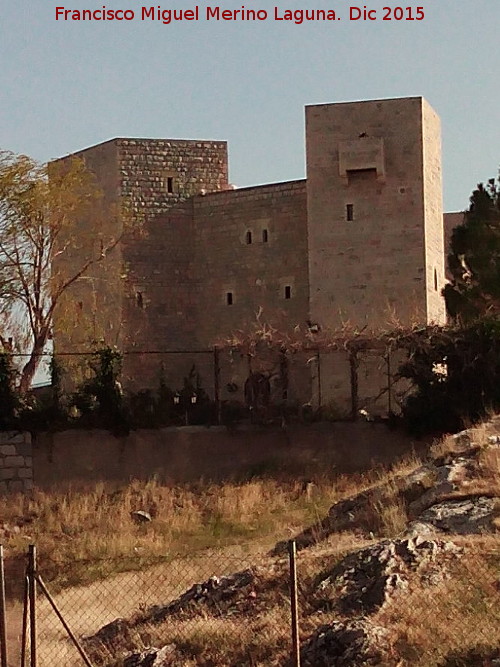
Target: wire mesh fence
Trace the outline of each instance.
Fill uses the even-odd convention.
[[[154,665],[221,667],[252,666],[310,667],[376,665],[387,667],[491,667],[500,661],[500,545],[493,540],[469,544],[438,539],[411,538],[367,542],[366,547],[344,551],[323,547],[296,552],[295,541],[275,557],[236,548],[228,552],[207,551],[188,558],[168,556],[147,561],[139,557],[72,562],[70,584],[66,571],[43,559],[37,567],[32,550],[27,563],[28,585],[17,600],[6,600],[6,628],[0,621],[1,667],[143,667]]]

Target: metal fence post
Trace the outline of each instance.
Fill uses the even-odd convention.
[[[359,400],[358,391],[359,390],[358,383],[358,370],[359,362],[357,350],[351,349],[349,353],[350,374],[351,390],[351,417],[352,421],[357,421],[358,417],[358,398]]]
[[[0,631],[1,653],[1,667],[8,667],[8,660],[7,656],[8,652],[7,645],[6,618],[5,584],[4,557],[3,545],[0,545]]]
[[[322,405],[322,390],[321,367],[321,360],[320,351],[318,348],[316,352],[317,366],[317,380],[318,402],[318,410],[321,411]]]
[[[28,575],[29,583],[28,588],[30,620],[30,667],[37,667],[37,646],[36,623],[36,545],[29,545],[28,564]]]
[[[21,667],[26,667],[26,660],[27,638],[28,620],[29,598],[29,578],[26,571],[25,582],[23,600],[23,607],[22,630],[21,659]]]
[[[299,631],[298,608],[297,574],[296,561],[296,544],[295,540],[290,540],[288,544],[289,560],[290,582],[291,619],[292,649],[292,663],[293,667],[300,667],[300,646]]]
[[[216,425],[220,425],[221,415],[220,390],[220,362],[219,349],[214,345],[213,352],[214,380],[214,393],[215,413],[216,411],[215,417]]]

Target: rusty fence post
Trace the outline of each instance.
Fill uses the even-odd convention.
[[[296,544],[295,540],[290,540],[288,544],[289,561],[290,581],[291,620],[292,650],[292,660],[291,662],[293,667],[300,667],[300,647],[299,630],[298,607],[297,569],[296,564]]]
[[[26,571],[24,586],[23,605],[22,632],[21,657],[20,655],[21,667],[26,667],[27,636],[28,628],[28,621],[29,599],[29,581],[28,572]]]
[[[220,353],[218,348],[214,345],[213,352],[214,380],[214,396],[215,410],[216,412],[215,417],[216,425],[220,425],[221,421],[221,414],[220,391]]]
[[[3,545],[0,545],[0,632],[1,654],[1,667],[8,667],[8,653],[7,642],[6,619],[5,581],[4,558],[4,554]]]
[[[358,417],[359,399],[358,372],[359,362],[357,351],[351,349],[349,353],[350,374],[351,392],[351,417],[352,421],[357,421]]]
[[[36,574],[35,576],[42,592],[49,602],[56,615],[60,621],[72,642],[78,651],[84,662],[87,667],[93,667],[81,644],[65,620],[62,614],[48,590],[43,580],[39,574]]]
[[[30,630],[30,667],[37,667],[37,644],[36,621],[36,596],[37,592],[36,587],[36,545],[30,545],[28,555],[28,578],[29,582],[28,586],[29,608]]]
[[[391,356],[391,351],[389,347],[386,352],[387,375],[388,391],[388,415],[391,416],[392,414],[392,379]]]
[[[321,367],[321,361],[320,350],[318,349],[316,353],[317,367],[317,380],[318,402],[318,411],[321,411],[322,407],[322,390]]]

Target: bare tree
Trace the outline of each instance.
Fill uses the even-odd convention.
[[[50,180],[48,166],[40,164],[26,156],[0,150],[0,314],[5,329],[17,332],[16,347],[29,355],[21,370],[20,389],[23,393],[29,389],[50,336],[54,311],[61,298],[74,282],[86,274],[91,266],[105,259],[120,240],[122,225],[118,212],[112,213],[102,205],[102,194],[96,186],[95,180],[82,161],[76,158],[50,164]],[[106,234],[93,235],[78,226],[77,221],[90,217],[106,216]],[[64,271],[56,271],[54,266],[64,264]],[[115,216],[115,224],[110,224],[110,215]],[[94,229],[100,228],[96,219]]]

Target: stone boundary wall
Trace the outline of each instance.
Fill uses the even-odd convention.
[[[31,434],[24,432],[16,432],[9,431],[5,432],[0,432],[0,494],[11,492],[30,492],[33,487],[33,464]]]
[[[147,480],[153,478],[162,483],[177,484],[196,482],[201,480],[219,483],[230,480],[245,480],[260,474],[292,475],[298,479],[309,479],[320,471],[325,474],[355,472],[371,469],[375,465],[388,465],[406,454],[425,449],[428,444],[423,440],[418,442],[404,433],[388,429],[385,425],[373,423],[336,423],[294,425],[287,429],[250,427],[241,427],[231,433],[224,427],[205,428],[197,426],[134,431],[125,437],[116,437],[104,430],[76,430],[53,433],[39,433],[33,443],[34,479],[36,487],[48,489],[102,481],[124,483],[132,479]]]

